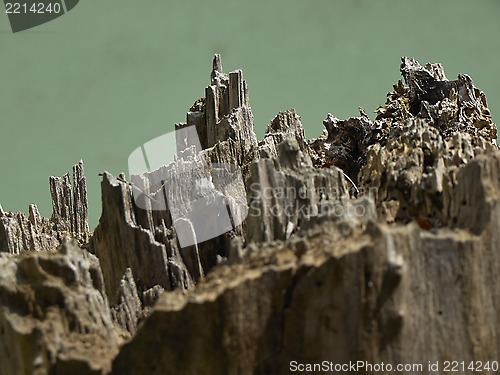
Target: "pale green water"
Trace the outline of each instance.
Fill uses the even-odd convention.
[[[100,213],[100,179],[97,174],[104,170],[116,174],[126,170],[128,154],[142,143],[172,130],[173,123],[184,121],[186,111],[196,99],[204,95],[204,87],[208,84],[212,57],[215,52],[222,53],[224,71],[242,68],[250,89],[250,98],[259,137],[278,111],[295,107],[301,116],[308,138],[319,136],[327,111],[341,118],[357,115],[358,105],[371,112],[385,102],[385,94],[399,78],[399,64],[401,55],[413,56],[422,62],[442,62],[450,79],[463,72],[471,75],[476,85],[486,93],[494,119],[500,123],[500,79],[498,73],[500,53],[500,0],[467,1],[463,0],[417,1],[387,0],[295,1],[181,1],[83,0],[69,13],[40,27],[12,35],[5,13],[0,15],[1,78],[0,83],[0,201],[5,210],[26,211],[29,203],[37,203],[43,216],[51,216],[48,175],[63,175],[80,159],[84,159],[89,193],[91,228],[97,224]]]

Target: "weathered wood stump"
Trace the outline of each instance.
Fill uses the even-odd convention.
[[[241,70],[225,74],[217,54],[204,98],[197,100],[187,113],[186,123],[175,124],[177,153],[174,162],[129,178],[102,173],[102,216],[93,234],[88,231],[86,188],[82,162],[73,167],[73,177],[49,178],[54,213],[50,219],[42,218],[34,204],[29,206],[29,216],[0,210],[0,374],[286,374],[295,369],[336,369],[335,365],[359,361],[368,364],[390,364],[398,375],[397,364],[422,364],[417,373],[433,374],[427,363],[439,361],[441,372],[445,361],[500,361],[500,289],[496,280],[500,267],[500,151],[495,143],[497,131],[483,94],[466,74],[449,82],[440,63],[422,66],[413,59],[402,58],[401,72],[406,84],[399,80],[373,122],[361,108],[359,117],[341,120],[329,113],[324,121],[325,131],[316,139],[306,141],[301,121],[295,110],[281,112],[273,119],[260,143],[255,136],[248,89]],[[222,216],[229,214],[228,229],[211,237],[197,230],[197,219],[215,232]],[[193,212],[201,202],[221,203],[222,210]],[[366,366],[356,371],[367,375],[378,372]],[[200,140],[187,137],[192,128]],[[186,233],[193,239],[187,246]]]

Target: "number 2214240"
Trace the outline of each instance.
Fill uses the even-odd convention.
[[[46,4],[42,3],[34,3],[30,5],[25,3],[20,3],[14,2],[16,3],[6,3],[6,14],[26,14],[30,13],[37,14],[49,13],[53,13],[57,14],[61,12],[61,3],[50,3]]]

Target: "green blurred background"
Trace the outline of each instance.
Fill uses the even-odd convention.
[[[41,26],[12,35],[6,14],[0,14],[1,77],[0,84],[0,202],[5,210],[26,212],[29,203],[37,203],[42,215],[49,217],[52,211],[48,182],[48,175],[60,176],[70,170],[73,164],[83,158],[88,187],[91,229],[97,225],[100,214],[100,172],[106,170],[114,174],[127,170],[127,155],[144,142],[173,130],[173,123],[185,120],[185,113],[194,101],[204,95],[204,87],[208,84],[213,53],[221,53],[225,72],[242,67],[249,87],[257,134],[261,138],[267,125],[280,110],[295,108],[301,117],[308,138],[318,137],[322,130],[322,121],[329,111],[341,119],[358,115],[358,105],[371,112],[384,103],[386,94],[399,79],[400,56],[413,56],[422,63],[441,61],[450,80],[462,72],[471,75],[476,85],[486,93],[494,120],[500,123],[500,80],[498,74],[500,51],[500,0],[420,0],[322,0],[182,1],[82,0],[70,13]]]

